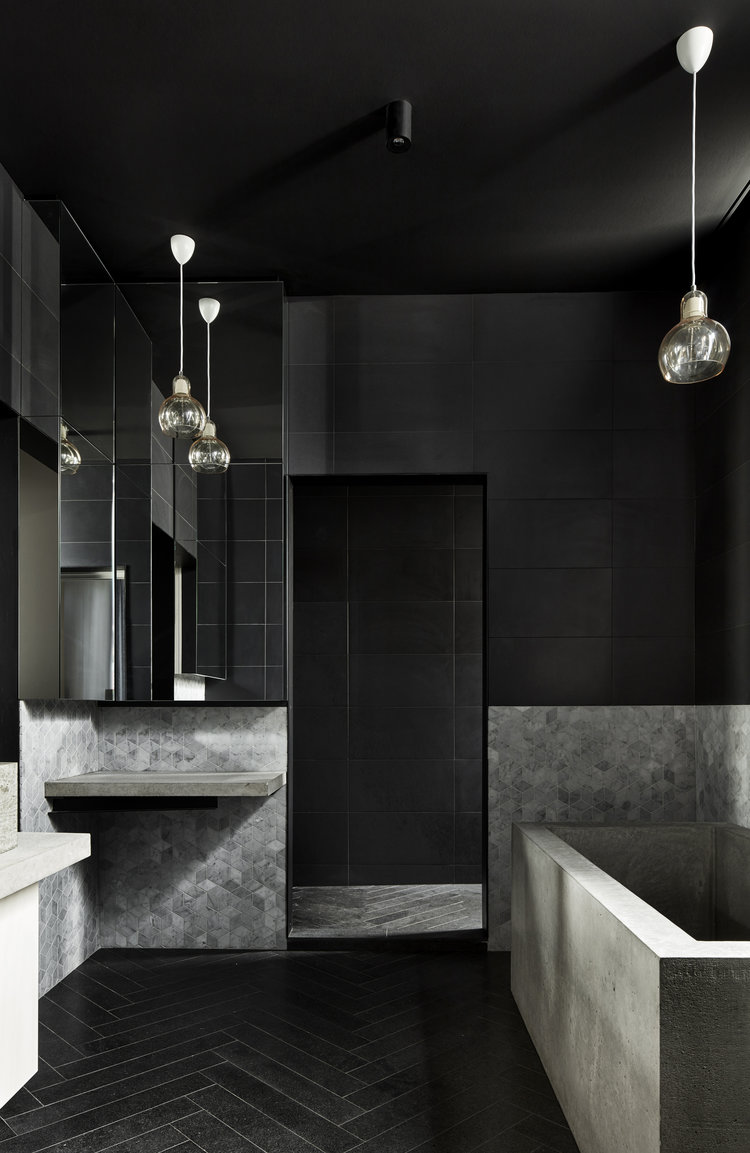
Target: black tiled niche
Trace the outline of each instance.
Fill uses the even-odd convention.
[[[293,881],[297,885],[481,882],[482,870],[483,665],[482,660],[483,486],[421,482],[388,484],[363,480],[349,483],[296,482],[293,487],[293,646],[292,725],[294,837]]]

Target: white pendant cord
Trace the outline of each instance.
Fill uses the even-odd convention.
[[[206,410],[207,416],[207,420],[210,420],[210,322],[207,326],[207,405]]]
[[[695,257],[696,243],[696,119],[697,97],[697,70],[693,75],[692,129],[692,170],[691,193],[691,253],[692,275],[692,288],[696,289],[696,261]]]
[[[183,319],[183,266],[180,262],[180,361],[179,374],[183,376],[183,358],[184,342]]]

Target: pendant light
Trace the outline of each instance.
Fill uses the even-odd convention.
[[[212,298],[200,298],[199,308],[207,328],[207,417],[204,431],[192,444],[189,451],[189,462],[194,471],[201,474],[214,475],[226,472],[230,462],[230,453],[225,443],[216,437],[216,427],[210,416],[210,326],[220,311],[220,302]]]
[[[164,400],[159,410],[158,418],[161,431],[171,438],[189,439],[200,433],[205,425],[206,415],[202,405],[191,394],[190,382],[183,372],[184,333],[183,326],[183,268],[193,255],[195,243],[191,237],[184,235],[175,235],[171,237],[172,253],[180,268],[180,365],[178,374],[173,378],[173,394]]]
[[[68,440],[68,428],[63,422],[60,427],[60,469],[62,473],[73,475],[77,472],[82,462],[82,458],[78,448]]]
[[[707,296],[696,287],[695,262],[695,243],[696,221],[695,201],[697,72],[703,67],[711,51],[713,36],[711,28],[700,26],[687,30],[679,39],[676,47],[679,64],[693,76],[692,129],[691,236],[692,286],[681,302],[681,320],[665,336],[660,346],[658,356],[659,366],[663,376],[668,382],[688,384],[711,379],[723,371],[730,353],[730,339],[725,327],[707,316]]]

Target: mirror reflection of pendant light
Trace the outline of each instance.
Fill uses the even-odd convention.
[[[82,458],[78,448],[68,440],[68,428],[63,422],[60,427],[60,469],[62,473],[73,475],[77,472],[82,462]]]
[[[681,302],[681,320],[664,336],[657,355],[662,376],[669,382],[687,384],[712,379],[724,370],[730,351],[730,339],[725,327],[707,316],[707,296],[696,287],[695,264],[695,243],[696,221],[695,201],[697,72],[703,67],[711,51],[713,34],[710,28],[699,26],[688,30],[679,39],[676,46],[679,64],[693,76],[692,128],[691,243],[692,269],[692,286]]]
[[[173,394],[164,400],[159,410],[158,418],[161,431],[168,437],[186,439],[194,437],[203,430],[207,418],[202,405],[191,394],[190,382],[183,372],[184,331],[183,326],[183,268],[193,255],[195,243],[191,237],[177,234],[171,237],[171,247],[173,255],[180,267],[180,366],[178,374],[173,378]]]
[[[194,471],[202,474],[213,475],[226,472],[230,462],[230,453],[225,443],[216,437],[216,427],[210,416],[210,327],[219,312],[220,302],[212,298],[200,298],[199,308],[207,327],[207,418],[204,431],[192,444],[189,451],[189,462]]]

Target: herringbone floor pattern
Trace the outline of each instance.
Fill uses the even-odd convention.
[[[512,1000],[507,955],[475,953],[201,953],[115,950],[98,952],[40,1001],[40,1071],[0,1113],[0,1153],[101,1153],[159,1153],[171,1149],[183,1153],[409,1153],[576,1153],[577,1149]]]

